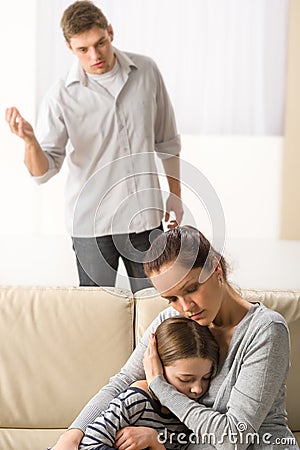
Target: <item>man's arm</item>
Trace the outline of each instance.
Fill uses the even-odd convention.
[[[24,141],[25,145],[25,150],[24,161],[27,168],[32,176],[42,176],[48,171],[49,167],[49,163],[47,158],[44,153],[35,136],[33,128],[30,123],[26,121],[15,107],[11,107],[6,110],[6,114],[5,118],[9,125],[10,129],[12,133],[17,135]]]
[[[165,221],[167,222],[170,221],[168,228],[173,228],[180,224],[182,219],[183,214],[183,210],[181,196],[180,168],[180,159],[179,154],[170,158],[162,159],[162,161],[167,178],[169,187],[170,194],[167,200],[166,205]],[[171,210],[175,214],[175,218],[170,217]]]
[[[162,161],[167,178],[170,194],[167,200],[166,205],[165,222],[169,221],[168,228],[175,228],[182,221],[183,211],[181,197],[180,170],[180,160],[179,155],[181,148],[181,142],[177,130],[175,117],[172,105],[162,77],[157,67],[155,65],[157,77],[157,93],[156,97],[157,107],[157,111],[155,125],[155,149],[159,157]],[[170,216],[171,210],[175,215],[175,217]]]

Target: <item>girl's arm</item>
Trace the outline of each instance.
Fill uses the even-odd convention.
[[[132,415],[134,415],[136,421],[140,417],[146,405],[145,398],[134,395],[135,402],[139,405],[138,410],[134,405],[134,401],[132,400],[132,406],[128,400],[128,394],[130,397],[130,391],[126,390],[121,395],[121,396],[114,399],[110,402],[108,409],[102,412],[101,416],[97,417],[94,422],[87,427],[83,438],[79,447],[79,450],[98,450],[101,446],[114,447],[117,431],[132,424]]]

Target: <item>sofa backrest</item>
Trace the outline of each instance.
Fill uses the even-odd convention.
[[[261,302],[271,309],[275,310],[284,316],[288,324],[290,333],[291,345],[291,366],[287,382],[287,403],[288,421],[290,428],[294,431],[300,431],[300,392],[299,388],[300,364],[300,291],[270,291],[248,290],[242,290],[243,297],[251,302]],[[160,311],[168,306],[168,302],[157,294],[153,289],[149,288],[139,292],[136,295],[136,311],[135,330],[136,342],[139,340],[151,322],[157,315]]]
[[[133,298],[117,290],[110,291],[99,288],[0,287],[0,450],[41,450],[48,445],[53,445],[57,438],[70,424],[90,398],[104,385],[108,382],[110,376],[118,371],[133,350],[134,344],[133,322],[134,318],[134,305]]]

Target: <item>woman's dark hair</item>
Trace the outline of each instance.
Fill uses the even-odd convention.
[[[200,231],[193,227],[189,226],[179,226],[160,234],[155,238],[146,254],[144,262],[144,270],[146,275],[150,276],[154,273],[158,273],[163,266],[172,263],[176,262],[182,266],[191,269],[199,267],[208,269],[211,273],[214,269],[217,263],[220,263],[222,269],[224,281],[227,281],[227,264],[223,256],[215,250],[207,239]]]
[[[215,339],[207,326],[202,326],[195,321],[184,317],[171,317],[162,322],[158,327],[155,334],[156,335],[157,347],[160,358],[163,366],[168,366],[180,359],[194,358],[196,357],[211,360],[213,364],[212,373],[212,377],[216,374],[219,355],[219,348]]]

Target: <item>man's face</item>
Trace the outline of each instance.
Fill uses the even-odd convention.
[[[90,74],[97,74],[99,75],[108,72],[114,67],[115,57],[112,45],[113,37],[113,31],[111,25],[106,29],[103,29],[95,25],[93,28],[83,33],[73,36],[68,44],[70,49],[79,60],[84,71]]]

